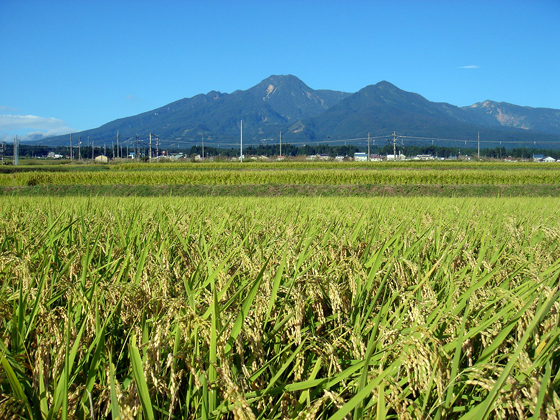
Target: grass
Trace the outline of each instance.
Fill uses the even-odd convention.
[[[560,409],[560,305],[559,299],[560,251],[559,201],[555,198],[490,198],[220,197],[119,198],[109,197],[1,197],[0,202],[0,417],[5,418],[140,418],[416,418],[555,418]]]
[[[307,184],[297,185],[275,184],[245,185],[88,185],[45,185],[14,187],[0,187],[0,196],[21,197],[67,196],[90,197],[98,196],[115,197],[203,197],[207,196],[256,197],[279,196],[296,197],[300,196],[359,197],[418,197],[422,196],[443,197],[560,197],[560,187],[556,185],[375,185],[325,185]]]
[[[495,170],[491,168],[477,169],[458,169],[442,170],[435,168],[427,168],[423,169],[397,166],[384,170],[372,166],[362,170],[345,168],[317,169],[305,165],[297,169],[270,169],[264,170],[240,166],[246,169],[185,170],[180,171],[150,170],[71,171],[63,172],[23,172],[0,174],[0,186],[7,187],[46,185],[226,185],[255,185],[270,184],[293,185],[466,185],[556,185],[560,183],[560,171],[544,170],[536,167],[521,170]]]

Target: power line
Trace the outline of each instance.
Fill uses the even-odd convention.
[[[282,137],[282,143],[294,145],[307,144],[318,144],[337,143],[344,142],[367,141],[368,137],[351,138],[333,139],[329,138],[320,140],[299,140],[291,142],[285,140],[284,134]],[[239,141],[235,142],[221,142],[224,140],[230,140],[239,139],[239,137],[224,136],[216,138],[206,137],[206,145],[208,142],[217,143],[221,146],[239,146]],[[190,140],[179,140],[172,139],[168,140],[161,140],[161,142],[166,142],[176,144],[197,144],[198,140],[194,139]],[[382,136],[370,137],[371,140],[389,138],[390,134]],[[132,144],[135,140],[131,138],[120,142],[123,144]],[[249,145],[261,145],[255,141],[256,142]],[[277,143],[269,143],[273,145]]]
[[[558,144],[558,141],[550,140],[536,140],[532,141],[528,140],[480,140],[480,143],[490,143],[494,144],[498,143],[513,144],[529,144],[533,143],[534,145],[539,144],[545,144],[547,143]],[[441,141],[450,142],[473,143],[475,144],[479,141],[476,139],[462,139],[440,138],[423,137],[413,136],[404,136],[400,135],[397,137],[405,139],[422,140]]]
[[[291,141],[282,133],[280,143],[282,146],[287,145],[298,146],[345,143],[358,143],[368,144],[370,140],[385,139],[395,142],[393,134],[371,137],[365,137],[341,138],[333,139],[329,137],[325,139],[311,140],[306,140],[294,139]],[[416,136],[396,135],[397,139],[412,141],[428,141],[441,143],[442,142],[460,144],[465,146],[478,144],[478,139],[439,138],[433,137]],[[204,145],[209,147],[220,148],[229,147],[233,148],[237,147],[241,148],[241,141],[243,141],[240,137],[224,136],[214,137],[206,137],[203,141]],[[492,144],[525,146],[526,147],[531,146],[535,147],[542,146],[549,144],[558,144],[558,142],[553,140],[509,140],[480,140],[480,144]],[[180,146],[198,146],[200,139],[181,140],[171,139],[169,140],[160,140],[161,144],[165,143]],[[136,150],[139,150],[139,136],[137,135],[124,141],[120,140],[121,145],[132,145],[136,142]],[[245,141],[247,147],[257,147],[263,145],[257,140]],[[270,142],[265,145],[278,145],[278,143]],[[150,140],[149,153],[149,155],[151,150],[151,142]],[[150,133],[149,139],[155,135]]]

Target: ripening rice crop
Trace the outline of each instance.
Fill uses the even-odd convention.
[[[132,418],[157,419],[388,418],[457,419],[504,418],[558,418],[560,407],[560,318],[559,287],[560,263],[559,199],[401,199],[265,198],[127,199],[1,198],[0,205],[0,418]]]
[[[166,167],[159,168],[152,165],[143,170],[135,169],[100,171],[90,171],[80,170],[64,172],[37,171],[0,174],[0,186],[63,185],[234,185],[261,184],[283,184],[300,185],[304,184],[327,185],[352,185],[367,184],[400,185],[426,184],[431,185],[555,185],[560,184],[560,171],[550,170],[545,166],[539,168],[531,167],[525,169],[516,167],[500,170],[482,167],[477,169],[446,169],[446,167],[421,169],[406,166],[386,167],[371,166],[363,168],[341,164],[337,167],[331,167],[322,170],[310,169],[308,165],[278,169],[271,165],[267,167],[249,166],[238,166],[238,169],[231,169],[229,165],[223,168],[210,166],[205,170],[196,170],[196,166],[187,167],[183,170],[170,170]]]

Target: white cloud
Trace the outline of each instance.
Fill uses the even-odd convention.
[[[136,102],[140,100],[140,99],[135,96],[131,94],[130,94],[125,97],[126,102],[127,101],[132,102]]]
[[[464,69],[477,69],[480,67],[477,65],[469,65],[465,66],[461,66],[457,68]]]
[[[40,117],[31,115],[16,115],[6,114],[4,115],[0,115],[0,129],[12,130],[27,129],[54,130],[60,129],[67,126],[61,119]]]
[[[31,140],[38,140],[42,138],[70,133],[76,131],[71,128],[62,120],[54,118],[48,118],[30,115],[19,115],[5,114],[0,116],[0,129],[1,137],[5,139],[12,137],[17,134],[22,141]],[[28,130],[27,134],[20,135]]]
[[[5,106],[0,105],[0,111],[3,112],[7,112],[18,111],[18,109],[13,107]]]

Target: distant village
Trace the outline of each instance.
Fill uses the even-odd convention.
[[[453,155],[445,157],[439,157],[429,154],[421,154],[413,156],[407,156],[403,154],[389,154],[385,155],[377,154],[369,154],[362,152],[357,152],[352,156],[332,156],[328,154],[317,154],[305,156],[277,156],[251,155],[243,156],[244,160],[261,161],[302,160],[311,161],[333,161],[338,162],[351,161],[360,162],[407,161],[467,161],[476,160],[478,156],[464,155]],[[150,161],[175,161],[182,160],[203,161],[224,160],[239,161],[240,157],[204,156],[197,154],[187,155],[183,153],[167,154],[164,152],[159,156],[153,156]],[[552,157],[539,154],[534,154],[532,158],[526,159],[514,158],[510,156],[498,159],[504,161],[517,162],[522,160],[526,161],[543,162],[560,162]],[[52,151],[42,158],[58,160],[61,159],[71,159],[71,156],[58,154]],[[117,158],[111,158],[102,154],[94,158],[95,163],[106,163]],[[126,159],[133,160],[138,159],[132,151],[126,158],[118,158],[120,160]],[[489,158],[481,157],[481,159],[487,160]]]

